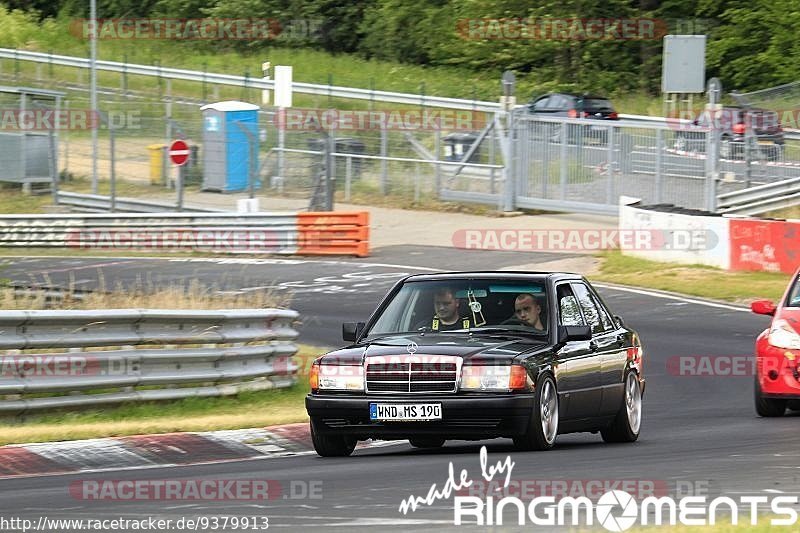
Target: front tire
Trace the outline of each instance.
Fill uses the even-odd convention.
[[[558,396],[555,382],[551,374],[544,374],[537,384],[534,399],[534,408],[531,414],[526,434],[514,438],[514,445],[521,450],[531,450],[542,451],[551,449],[554,445],[558,433],[559,413]]]
[[[617,414],[613,423],[607,428],[601,430],[601,435],[604,441],[608,443],[634,442],[638,439],[640,431],[642,415],[642,400],[641,389],[638,377],[635,372],[631,371],[627,375],[624,384],[624,393],[623,404]]]
[[[758,376],[756,376],[754,388],[755,394],[754,393],[755,408],[758,415],[762,417],[780,417],[784,415],[787,405],[787,401],[785,400],[767,398],[763,397],[758,378]]]
[[[312,442],[314,448],[317,454],[323,457],[345,457],[351,455],[357,442],[356,439],[339,435],[332,435],[319,432],[317,428],[321,423],[312,418],[310,423]]]

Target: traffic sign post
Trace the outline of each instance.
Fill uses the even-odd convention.
[[[178,167],[178,176],[176,185],[177,199],[177,210],[182,212],[183,206],[183,188],[185,172],[185,164],[188,162],[190,151],[188,144],[182,140],[176,140],[171,143],[168,154],[172,163]]]

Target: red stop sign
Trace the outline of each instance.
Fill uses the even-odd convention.
[[[169,150],[169,156],[172,163],[179,166],[184,165],[188,160],[190,153],[189,147],[185,141],[181,140],[176,140],[171,143]]]

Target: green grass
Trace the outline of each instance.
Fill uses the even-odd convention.
[[[442,96],[496,101],[499,95],[499,81],[502,71],[478,71],[446,66],[428,67],[388,61],[367,60],[354,55],[329,53],[303,48],[289,48],[266,45],[261,48],[237,52],[213,47],[206,43],[147,40],[98,40],[99,59],[173,67],[261,78],[261,63],[268,60],[274,65],[293,65],[295,81]],[[83,57],[88,57],[89,42],[69,33],[69,19],[51,20],[39,25],[32,18],[2,9],[0,13],[0,46]],[[70,68],[4,60],[2,64],[2,73],[33,78],[39,75],[56,87],[63,81],[88,83],[88,75]],[[172,82],[171,93],[210,99],[215,94],[220,99],[256,100],[261,96],[253,89],[202,87],[199,83]],[[166,81],[101,72],[97,76],[99,85],[164,94],[167,90]],[[661,102],[659,98],[642,94],[611,94],[616,106],[622,113],[661,114]],[[517,98],[521,103],[533,96],[551,89],[552,81],[542,73],[517,73]],[[301,105],[341,107],[346,102],[320,96],[298,98]]]
[[[699,265],[683,265],[657,262],[623,255],[617,251],[601,253],[602,264],[599,273],[592,276],[593,280],[643,287],[738,303],[745,303],[757,299],[767,299],[778,300],[784,292],[791,276],[787,274],[759,272],[730,272],[712,267]]]

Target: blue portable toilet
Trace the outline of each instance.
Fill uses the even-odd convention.
[[[250,158],[250,141],[255,143],[254,151],[257,160],[259,139],[258,130],[258,106],[240,101],[222,101],[201,107],[203,122],[203,190],[212,190],[224,192],[242,191],[249,188]],[[256,180],[255,187],[259,187],[260,183]],[[244,132],[242,126],[251,134]]]

